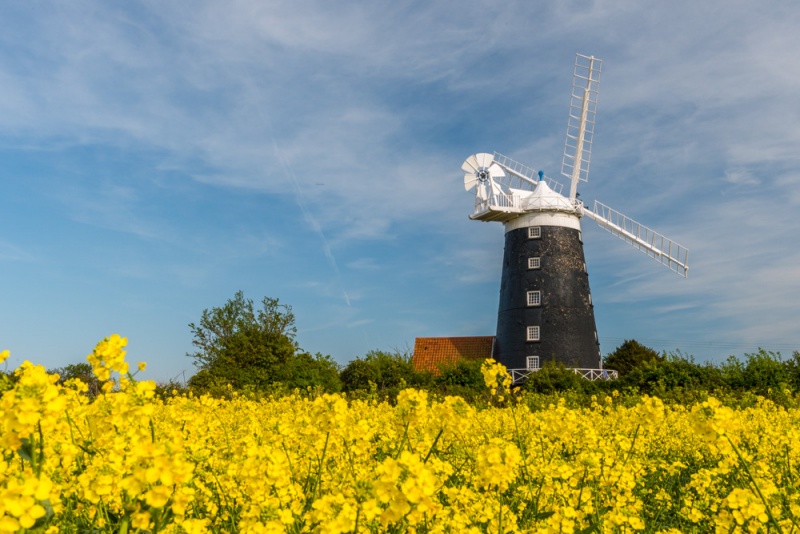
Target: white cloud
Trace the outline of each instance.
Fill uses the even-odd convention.
[[[729,169],[725,171],[725,180],[734,185],[757,185],[761,182],[753,176],[747,169],[737,168],[735,169]]]

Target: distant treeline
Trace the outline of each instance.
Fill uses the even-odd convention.
[[[791,357],[785,358],[779,353],[763,350],[747,354],[742,359],[731,355],[723,364],[698,363],[690,356],[677,351],[662,354],[629,339],[604,358],[604,368],[619,370],[619,379],[589,381],[562,365],[549,363],[529,375],[525,383],[519,386],[524,391],[544,394],[569,392],[586,396],[610,394],[615,391],[628,395],[644,395],[657,396],[667,401],[690,403],[704,400],[710,395],[724,398],[745,400],[761,396],[782,404],[794,402],[795,392],[800,392],[800,352],[795,351]],[[361,358],[355,359],[341,370],[340,379],[344,392],[375,391],[391,396],[402,387],[419,387],[442,395],[457,395],[476,400],[486,397],[486,389],[480,369],[482,361],[462,361],[443,367],[438,375],[414,371],[409,354],[374,351]]]
[[[642,395],[659,396],[663,401],[687,404],[705,400],[710,394],[734,404],[754,403],[759,396],[788,407],[800,400],[800,352],[796,351],[789,357],[765,349],[739,357],[731,356],[722,364],[700,363],[679,351],[662,354],[629,339],[604,359],[604,368],[619,370],[619,379],[588,381],[562,365],[547,363],[516,388],[524,392],[539,394],[569,394],[576,404],[590,404],[592,396],[618,395],[638,397]],[[241,367],[229,367],[224,374],[202,369],[186,383],[174,382],[158,384],[161,394],[192,391],[197,395],[229,396],[233,394],[278,395],[298,389],[318,394],[324,392],[344,392],[354,397],[369,397],[392,400],[400,390],[410,387],[426,390],[435,395],[457,395],[477,404],[487,402],[490,397],[481,370],[482,360],[464,360],[442,367],[438,373],[422,372],[413,369],[411,354],[406,352],[373,350],[341,367],[328,357],[300,352],[287,359],[279,371]],[[87,362],[49,370],[60,375],[60,382],[78,377],[89,386],[88,395],[99,394],[99,384]]]
[[[198,371],[187,383],[161,384],[163,394],[190,389],[196,394],[231,395],[235,392],[257,395],[273,395],[297,389],[318,393],[342,391],[350,395],[392,399],[401,389],[409,387],[424,389],[439,395],[458,395],[477,403],[488,400],[487,389],[480,369],[482,361],[458,361],[433,373],[415,371],[409,351],[371,351],[341,367],[329,356],[302,351],[295,338],[296,326],[291,307],[266,296],[258,308],[239,292],[223,306],[204,310],[198,324],[190,324],[196,351],[186,355],[193,359]],[[604,358],[604,368],[619,370],[619,379],[589,381],[560,365],[549,363],[530,375],[518,390],[539,394],[569,393],[579,402],[591,402],[592,397],[614,394],[658,396],[666,401],[689,403],[704,399],[709,395],[745,402],[760,396],[784,405],[793,404],[796,392],[800,392],[800,353],[796,351],[789,357],[765,350],[747,354],[741,359],[733,355],[722,364],[700,363],[679,351],[661,354],[633,340],[627,340]],[[89,385],[89,395],[94,394],[100,389],[87,362],[54,369],[63,379],[80,378]]]

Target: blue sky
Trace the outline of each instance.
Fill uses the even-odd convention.
[[[190,323],[242,290],[248,298],[276,297],[295,309],[300,346],[345,362],[370,350],[412,348],[415,336],[493,335],[495,326],[503,242],[502,225],[469,221],[474,196],[464,191],[460,165],[469,154],[495,150],[554,176],[559,174],[575,53],[592,54],[604,60],[590,180],[578,189],[585,200],[597,199],[690,248],[690,275],[685,281],[584,219],[583,225],[588,268],[603,355],[631,337],[660,350],[679,350],[715,362],[762,347],[788,354],[800,348],[800,251],[796,237],[800,207],[800,63],[800,6],[793,0],[762,3],[728,0],[653,2],[624,1],[416,2],[174,1],[37,3],[6,1],[0,29],[0,349],[11,349],[10,367],[28,359],[53,367],[82,361],[99,339],[116,332],[129,338],[129,359],[150,363],[145,377],[163,380],[192,374]]]

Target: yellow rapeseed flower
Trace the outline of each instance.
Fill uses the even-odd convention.
[[[126,339],[115,334],[99,343],[89,358],[96,375],[105,382],[99,395],[89,398],[85,383],[61,384],[41,366],[24,362],[0,398],[0,532],[117,531],[121,529],[195,533],[214,531],[271,532],[297,531],[330,532],[567,532],[597,530],[601,532],[743,532],[790,531],[800,518],[800,481],[794,470],[800,459],[800,410],[757,399],[747,409],[733,409],[713,397],[692,407],[666,404],[654,397],[636,398],[616,392],[581,408],[569,395],[554,396],[529,408],[527,396],[507,407],[470,405],[458,397],[439,398],[422,390],[402,390],[395,404],[298,391],[266,398],[238,394],[224,399],[192,395],[157,398],[153,381],[136,381],[125,361]],[[508,394],[511,378],[498,362],[484,363],[484,380],[497,397]]]

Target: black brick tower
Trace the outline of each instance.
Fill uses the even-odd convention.
[[[578,218],[574,215],[569,225],[578,227],[536,225],[537,216],[527,216],[531,225],[507,224],[494,357],[510,369],[524,369],[529,367],[528,356],[538,356],[539,366],[549,361],[555,361],[574,368],[597,368],[601,367],[599,346]],[[529,332],[530,327],[538,327],[538,331]]]

